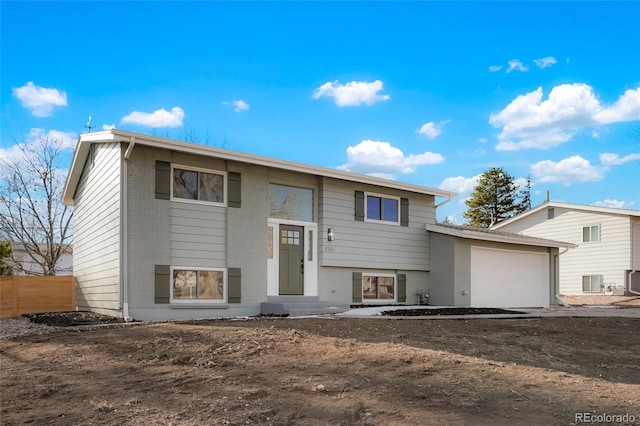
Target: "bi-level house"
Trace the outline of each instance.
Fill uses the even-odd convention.
[[[640,294],[640,211],[636,210],[593,206],[551,201],[547,201],[531,209],[494,226],[493,229],[570,242],[575,244],[576,248],[560,253],[560,293],[567,295],[576,295],[600,293],[609,294],[621,294],[625,291],[632,294]]]
[[[351,304],[379,303],[390,304],[415,303],[417,293],[431,288],[434,292],[431,304],[492,304],[491,294],[476,299],[472,296],[487,292],[516,295],[512,298],[500,298],[502,305],[548,306],[555,290],[554,256],[565,244],[535,238],[487,232],[477,233],[436,225],[436,199],[444,203],[456,194],[438,189],[113,129],[108,131],[80,135],[64,191],[63,202],[75,206],[73,271],[78,283],[78,308],[143,320],[159,320],[282,313],[305,306],[328,311],[347,308]],[[506,254],[525,255],[544,272],[535,274],[535,299],[522,298],[514,283],[524,282],[507,276],[503,281],[492,278],[490,286],[476,286],[472,257],[498,259]],[[430,274],[437,279],[430,284]]]

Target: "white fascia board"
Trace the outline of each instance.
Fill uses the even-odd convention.
[[[506,225],[520,220],[545,208],[562,208],[570,210],[586,211],[589,212],[627,216],[633,216],[640,217],[640,210],[622,209],[607,207],[603,207],[570,203],[556,202],[551,201],[549,202],[544,202],[533,208],[503,221],[491,227],[491,229],[499,229]]]
[[[129,143],[134,137],[136,145],[143,145],[197,155],[204,156],[286,170],[372,185],[429,195],[444,197],[451,199],[458,193],[423,186],[364,175],[327,168],[261,156],[185,142],[114,129],[106,131],[84,134],[80,136],[63,195],[63,204],[73,204],[73,197],[89,150],[89,146],[93,143],[120,142]]]
[[[490,230],[477,231],[469,228],[443,226],[436,224],[426,224],[425,227],[427,231],[468,239],[507,243],[514,244],[535,246],[565,248],[575,248],[577,245],[570,243],[516,234],[501,232],[494,232]]]

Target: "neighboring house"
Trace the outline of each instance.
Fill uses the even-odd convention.
[[[575,249],[560,253],[560,293],[567,295],[575,295],[599,293],[612,294],[624,293],[624,289],[633,294],[640,294],[640,211],[556,202],[549,201],[496,225],[491,229],[513,232],[531,236],[555,239],[571,242],[577,245]]]
[[[442,249],[424,226],[436,224],[436,197],[444,197],[444,203],[456,195],[448,191],[156,137],[113,129],[80,136],[63,194],[63,203],[74,206],[74,274],[78,280],[78,308],[143,320],[159,320],[282,313],[312,309],[347,308],[351,304],[414,304],[421,288],[434,292],[430,304],[469,304],[469,299],[443,295],[442,289],[455,283],[446,273],[431,277]],[[518,237],[490,246],[510,252],[544,251],[547,260],[565,244]],[[534,283],[548,290],[556,285],[552,262],[547,279]],[[528,306],[549,306],[550,297],[520,302]],[[461,238],[486,245],[486,235],[465,235]],[[511,282],[502,282],[504,292],[513,292]],[[464,256],[463,250],[451,253],[453,257]]]
[[[14,275],[43,275],[43,268],[39,265],[37,261],[32,258],[25,248],[23,243],[13,242],[11,244],[12,250],[13,265]],[[73,251],[70,246],[60,257],[56,265],[59,272],[55,275],[62,276],[66,276],[73,275],[72,267],[73,265]],[[20,266],[16,265],[17,262]]]

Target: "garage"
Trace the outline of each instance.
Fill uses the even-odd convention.
[[[437,223],[426,224],[431,250],[431,266],[428,285],[430,304],[442,306],[462,306],[496,308],[526,308],[547,307],[555,303],[558,285],[558,256],[570,249],[575,248],[574,244],[511,233],[458,225]]]
[[[548,307],[550,298],[549,273],[549,253],[517,250],[508,250],[471,246],[470,255],[470,306],[475,307],[498,307],[502,308],[533,307]]]

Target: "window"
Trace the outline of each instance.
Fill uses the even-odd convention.
[[[173,167],[172,194],[173,199],[198,201],[223,204],[225,201],[225,172],[220,172],[206,171],[181,167]]]
[[[585,242],[595,242],[600,241],[600,226],[598,225],[592,225],[594,226],[589,226],[583,227],[583,234],[582,241]]]
[[[389,197],[373,194],[366,194],[366,221],[378,221],[394,223],[399,223],[399,212],[400,200],[399,198]]]
[[[582,277],[582,288],[583,292],[602,292],[604,288],[602,284],[602,275],[586,275]]]
[[[394,301],[396,297],[395,284],[395,275],[369,275],[363,274],[362,286],[363,294],[363,301]]]
[[[274,257],[274,249],[273,251],[274,245],[274,227],[272,226],[268,226],[267,229],[267,258],[269,259],[273,259]]]
[[[220,269],[199,269],[173,268],[172,275],[172,283],[171,298],[173,302],[191,302],[196,301],[219,302],[224,302],[225,298],[224,285],[224,270]]]
[[[269,191],[268,195],[269,201],[269,217],[273,218],[311,222],[313,221],[313,190],[309,189],[276,184],[269,184]]]

